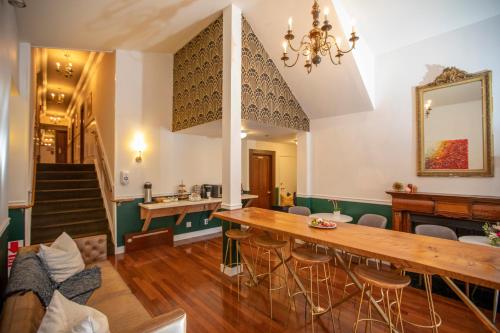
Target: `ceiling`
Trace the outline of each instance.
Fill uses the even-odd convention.
[[[309,76],[300,64],[293,68],[285,69],[281,62],[281,45],[289,16],[294,17],[294,33],[299,37],[311,28],[311,19],[310,13],[312,0],[162,0],[43,0],[26,0],[27,8],[16,9],[20,38],[37,46],[95,50],[129,49],[172,53],[180,48],[220,14],[223,8],[232,2],[240,8],[310,119],[372,110],[373,106],[358,65],[351,53],[345,57],[341,66],[332,66],[326,58]],[[359,43],[369,47],[370,52],[376,55],[384,53],[448,31],[456,29],[500,14],[500,1],[496,0],[333,0],[319,0],[321,7],[329,6],[335,35],[343,35],[338,29],[340,25],[334,11],[334,4],[343,6],[349,17],[355,17],[357,30],[360,37]]]
[[[460,28],[500,14],[500,1],[495,0],[374,0],[341,0],[346,9],[355,20],[359,30],[365,37],[366,42],[375,54],[379,54],[391,51],[440,34]]]
[[[69,105],[76,87],[89,56],[89,52],[72,50],[56,49],[47,49],[46,78],[47,76],[46,86],[47,90],[46,97],[46,110],[47,114],[65,114]],[[57,72],[56,67],[58,61],[61,65],[62,70],[69,62],[72,64],[73,72],[73,76],[70,78],[66,78],[63,72]],[[59,104],[56,100],[59,93],[64,94],[64,102]],[[56,95],[56,99],[54,101],[51,96],[52,92]]]

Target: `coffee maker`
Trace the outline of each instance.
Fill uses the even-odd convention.
[[[200,194],[202,198],[206,199],[210,197],[213,198],[222,198],[222,185],[218,185],[202,184]]]

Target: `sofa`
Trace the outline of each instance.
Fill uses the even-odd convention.
[[[95,265],[101,267],[102,286],[94,291],[86,305],[99,310],[107,316],[111,332],[147,332],[186,333],[186,313],[180,308],[153,318],[133,294],[119,274],[107,259],[106,240],[106,234],[88,237],[75,239],[84,261],[87,267]],[[7,333],[36,333],[44,315],[45,310],[37,295],[32,292],[13,294],[5,300],[0,319],[0,332]],[[38,252],[39,245],[20,248],[20,253],[31,251]]]

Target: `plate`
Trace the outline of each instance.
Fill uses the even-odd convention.
[[[336,223],[332,226],[330,227],[318,225],[312,225],[310,221],[309,224],[308,222],[309,227],[321,229],[335,229],[337,227]]]

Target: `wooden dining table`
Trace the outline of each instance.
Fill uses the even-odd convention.
[[[500,331],[455,283],[454,279],[494,289],[500,289],[500,251],[494,248],[396,231],[369,227],[345,223],[337,223],[337,228],[328,230],[309,227],[310,217],[251,207],[237,210],[218,212],[213,216],[224,221],[245,225],[257,229],[321,245],[332,248],[337,261],[361,291],[362,285],[344,261],[338,250],[346,251],[361,256],[374,258],[389,262],[396,267],[420,272],[426,274],[440,276],[457,295],[490,331],[496,332]],[[305,290],[297,276],[288,262],[290,258],[280,258],[304,293]],[[388,321],[386,314],[378,305],[373,297],[367,292],[367,296],[384,320]],[[308,302],[312,303],[305,294]],[[353,296],[349,294],[346,299]],[[336,303],[341,304],[342,300]]]

